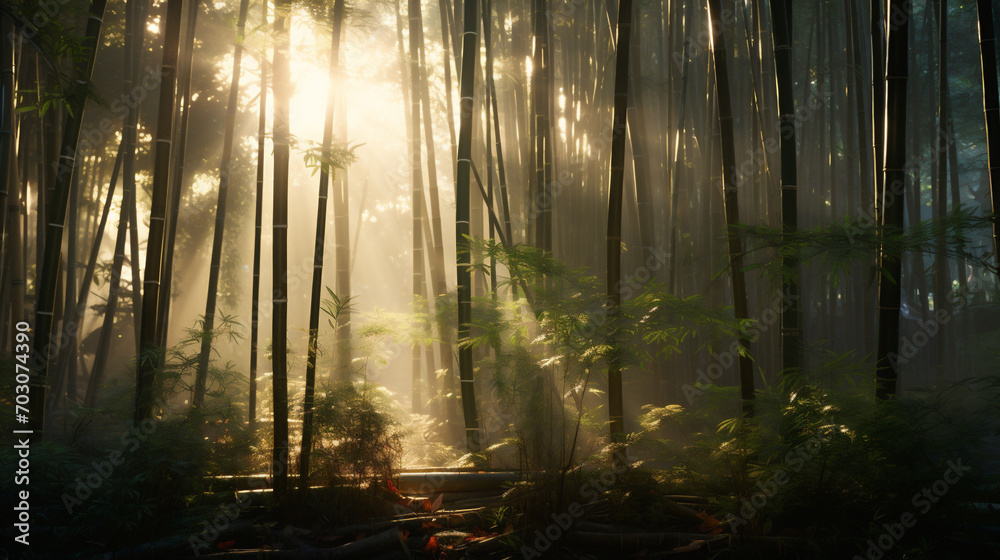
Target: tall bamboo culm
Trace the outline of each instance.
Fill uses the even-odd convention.
[[[273,246],[272,280],[273,284],[272,345],[273,444],[272,463],[275,498],[281,501],[287,495],[288,485],[287,469],[289,445],[288,422],[287,345],[288,285],[287,274],[287,246],[290,139],[290,102],[291,94],[290,55],[291,51],[290,34],[291,0],[275,0],[273,67],[273,91],[274,95],[273,138],[274,147],[273,210],[272,234]]]
[[[456,181],[456,235],[458,298],[459,377],[468,452],[473,453],[480,451],[480,438],[473,372],[473,353],[471,347],[462,343],[470,337],[472,320],[471,285],[471,254],[469,241],[470,229],[470,194],[472,141],[474,101],[475,70],[478,60],[479,45],[477,0],[463,0],[464,10],[464,25],[460,97],[460,119]]]
[[[887,232],[902,231],[905,211],[904,198],[906,173],[906,104],[907,98],[910,0],[893,0],[889,2],[884,117],[885,121],[882,214],[882,224]],[[901,294],[901,251],[883,246],[880,251],[881,269],[878,279],[878,299],[879,319],[875,384],[875,397],[881,401],[896,395],[898,376],[897,365],[892,358],[898,353]]]
[[[613,115],[607,233],[606,237],[608,316],[612,326],[619,314],[621,302],[621,256],[623,195],[624,185],[627,111],[628,102],[630,39],[632,20],[632,0],[620,0],[618,10]],[[609,418],[611,442],[621,445],[625,442],[622,377],[621,365],[617,357],[618,353],[613,351],[609,360],[608,375]],[[612,459],[617,466],[624,463],[622,451],[615,448]],[[616,330],[612,328],[610,344],[614,347],[618,344]]]
[[[712,53],[715,66],[716,96],[720,126],[724,201],[726,222],[729,229],[728,246],[735,319],[740,320],[749,319],[745,274],[743,268],[743,245],[741,239],[731,230],[740,223],[738,199],[736,160],[732,109],[724,28],[721,0],[708,0],[712,29]],[[748,351],[740,354],[738,363],[743,415],[749,416],[753,415],[753,401],[755,397],[754,368]],[[741,338],[740,343],[743,348],[749,348],[749,342]]]
[[[156,347],[158,302],[164,242],[165,218],[168,195],[174,108],[174,97],[183,0],[168,0],[163,55],[161,68],[162,76],[155,141],[153,181],[149,231],[143,279],[142,316],[140,335],[140,353],[137,369],[135,418],[136,424],[152,416],[153,408],[153,388],[155,374],[162,362],[162,350]]]

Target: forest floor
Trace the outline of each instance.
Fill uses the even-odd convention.
[[[237,491],[237,504],[256,504],[239,508],[238,517],[216,532],[183,543],[190,546],[186,555],[177,541],[168,554],[153,554],[157,558],[256,558],[367,560],[423,559],[446,560],[476,559],[493,560],[548,558],[585,559],[714,558],[853,558],[933,558],[941,560],[1000,557],[1000,547],[988,537],[982,542],[956,540],[952,551],[915,556],[911,547],[876,548],[867,552],[856,544],[833,546],[811,540],[809,532],[761,535],[759,528],[734,531],[735,526],[710,517],[706,500],[698,496],[660,495],[642,490],[640,496],[625,503],[605,494],[589,502],[572,502],[559,508],[539,508],[539,490],[517,482],[520,477],[513,472],[423,472],[402,474],[386,487],[348,492],[331,488],[313,488],[306,500],[282,509],[267,506],[269,491]],[[559,512],[532,516],[531,509]]]

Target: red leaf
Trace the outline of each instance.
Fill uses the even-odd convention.
[[[430,511],[432,512],[436,511],[441,508],[442,503],[443,499],[443,494],[439,494],[435,501],[430,506]]]
[[[438,545],[437,544],[437,540],[435,536],[431,536],[428,541],[428,542],[423,549],[426,552],[430,553],[436,550]]]
[[[700,550],[706,541],[702,540],[695,540],[687,545],[676,547],[671,551],[677,553],[686,552],[690,552]]]
[[[222,542],[216,544],[219,549],[226,550],[230,548],[235,545],[235,540],[230,540]]]
[[[393,483],[391,479],[392,478],[388,479],[387,480],[388,489],[392,492],[395,493],[399,493],[398,489]]]
[[[710,532],[713,534],[718,534],[722,532],[721,523],[713,517],[703,512],[698,512],[697,516],[704,521],[699,527],[699,530],[703,532]]]

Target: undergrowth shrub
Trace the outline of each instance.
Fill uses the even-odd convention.
[[[401,428],[390,412],[390,398],[379,385],[340,382],[328,386],[316,396],[314,406],[315,442],[313,471],[317,479],[333,484],[348,484],[360,487],[372,481],[383,481],[391,477],[393,471],[398,470],[401,453]]]
[[[850,375],[836,378],[819,371],[786,377],[780,385],[758,392],[753,419],[720,419],[716,411],[738,398],[738,387],[703,387],[705,395],[690,408],[647,406],[641,421],[644,429],[630,437],[633,446],[654,465],[663,469],[662,479],[673,492],[708,496],[713,515],[738,535],[801,535],[818,542],[840,543],[839,553],[864,555],[868,539],[876,540],[910,514],[916,525],[894,537],[893,555],[915,550],[939,551],[946,547],[948,537],[966,530],[976,521],[969,504],[980,499],[990,475],[983,443],[997,434],[1000,423],[1000,378],[970,379],[928,396],[901,396],[889,402],[874,402],[870,386],[852,384]]]

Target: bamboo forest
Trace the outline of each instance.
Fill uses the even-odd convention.
[[[181,560],[197,558],[351,560],[720,559],[962,560],[1000,558],[1000,47],[1000,0],[1,0],[0,5],[0,372],[0,482],[8,512],[0,559]]]

